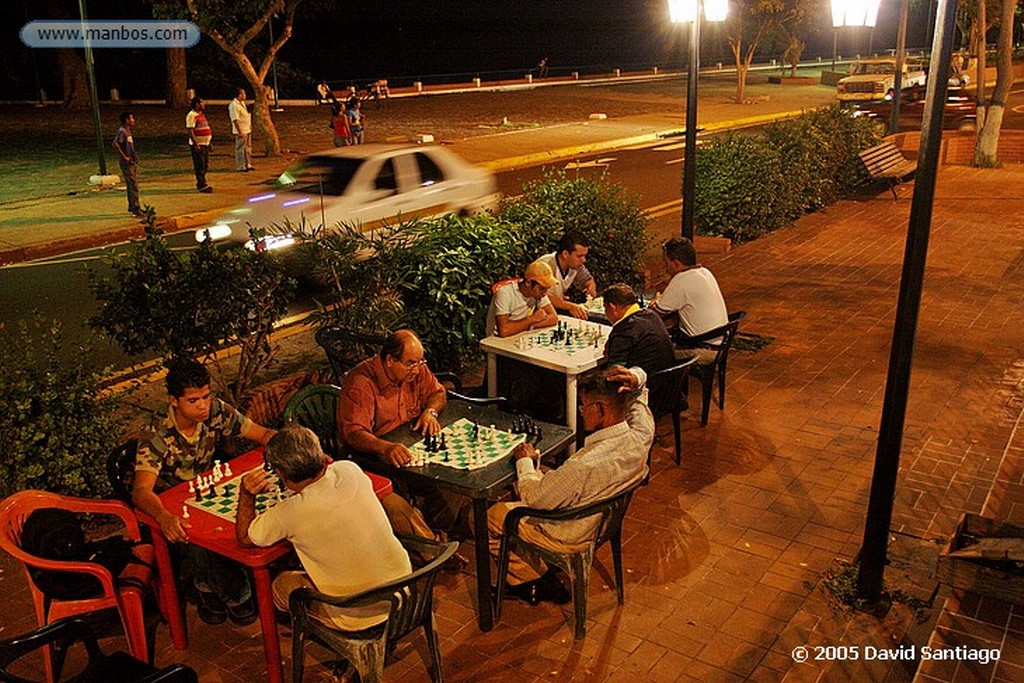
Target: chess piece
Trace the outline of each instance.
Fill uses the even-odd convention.
[[[190,494],[194,494],[195,492],[195,485],[193,481],[189,479],[189,485],[188,489]]]
[[[215,481],[220,481],[223,476],[222,469],[222,464],[219,459],[214,461],[214,465],[212,470],[212,474]]]
[[[198,502],[202,502],[203,500],[202,490],[200,486],[195,487],[195,501]]]
[[[190,517],[187,504],[186,504],[182,506],[182,516],[181,514],[182,519],[187,519]]]
[[[214,482],[210,481],[209,486],[208,497],[216,497],[218,494],[214,484]]]
[[[440,451],[447,451],[448,449],[446,441],[446,436],[442,431],[439,447]]]
[[[231,470],[230,465],[229,463],[225,463],[223,472],[226,477],[233,477],[233,473]]]
[[[496,440],[496,427],[493,423],[490,426],[489,438],[489,442],[492,443]]]

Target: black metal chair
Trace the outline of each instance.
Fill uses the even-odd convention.
[[[65,679],[65,683],[94,683],[98,681],[133,683],[198,683],[198,676],[194,670],[182,664],[173,664],[160,670],[122,651],[107,655],[102,652],[90,626],[84,620],[67,618],[59,620],[28,633],[0,643],[0,681],[14,683],[34,683],[31,679],[20,677],[9,672],[10,666],[19,659],[44,647],[51,646],[55,657],[54,678],[59,679],[67,649],[77,643],[83,643],[88,657],[88,662],[83,670],[70,678]]]
[[[719,408],[724,410],[726,382],[726,371],[729,352],[741,320],[746,316],[745,310],[729,314],[729,320],[727,324],[693,337],[689,337],[684,340],[683,348],[703,348],[717,351],[711,363],[694,365],[688,374],[697,378],[702,386],[702,400],[701,427],[706,426],[716,377],[719,385]],[[709,343],[720,338],[720,343]]]
[[[339,440],[336,417],[337,407],[340,396],[340,387],[330,384],[318,384],[304,387],[291,397],[285,407],[283,418],[285,422],[295,422],[313,431],[319,439],[324,452],[334,458],[339,452]]]
[[[111,451],[106,462],[106,471],[115,497],[122,501],[132,505],[132,493],[135,468],[135,462],[138,443],[136,439],[130,439]]]
[[[677,466],[681,466],[681,429],[680,414],[688,408],[686,389],[687,375],[698,359],[698,355],[694,355],[671,366],[650,374],[647,381],[650,398],[649,402],[655,419],[667,414],[672,414],[674,433],[675,457]],[[650,468],[650,453],[648,459],[648,468]]]
[[[312,639],[345,658],[358,672],[362,683],[378,682],[383,676],[386,654],[392,644],[419,628],[423,628],[430,655],[429,672],[433,681],[443,681],[441,658],[432,609],[433,586],[441,566],[457,551],[458,544],[454,542],[443,543],[409,536],[398,536],[411,557],[423,558],[426,564],[409,575],[349,597],[332,597],[307,588],[299,588],[291,593],[289,603],[293,634],[292,646],[293,682],[302,681],[304,670],[304,647],[307,639]],[[310,608],[315,603],[339,607],[352,607],[369,605],[390,602],[390,609],[386,622],[362,631],[349,632],[330,627],[310,616]]]
[[[502,602],[504,596],[510,551],[514,548],[532,553],[565,571],[570,578],[574,612],[574,638],[583,638],[586,631],[586,605],[590,570],[596,550],[607,541],[611,544],[618,604],[624,603],[621,539],[622,523],[633,495],[647,477],[647,467],[644,474],[624,490],[605,500],[573,508],[557,510],[543,510],[525,507],[513,507],[505,517],[498,559],[495,601],[495,618],[500,618]],[[526,518],[553,522],[584,519],[593,516],[600,517],[584,550],[576,552],[558,552],[532,544],[519,536],[520,521]]]

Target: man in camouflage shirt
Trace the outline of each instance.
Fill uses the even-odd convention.
[[[139,437],[132,498],[138,508],[158,521],[165,537],[171,542],[187,543],[189,522],[165,508],[157,494],[179,483],[190,480],[213,467],[214,453],[223,448],[225,438],[238,437],[265,444],[275,432],[253,423],[228,404],[211,397],[209,372],[199,363],[191,359],[172,363],[166,378],[169,405],[167,411],[156,414],[147,429]],[[257,617],[251,598],[251,583],[245,568],[217,554],[188,543],[185,554],[192,565],[192,579],[198,594],[199,617],[208,623],[221,623],[229,617],[237,624],[251,623]]]

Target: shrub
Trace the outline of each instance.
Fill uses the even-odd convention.
[[[555,249],[558,241],[564,232],[575,231],[587,237],[590,243],[587,265],[601,287],[619,282],[643,286],[643,255],[647,245],[647,219],[640,207],[638,199],[619,185],[611,183],[605,178],[567,178],[564,172],[548,173],[545,178],[524,184],[522,196],[502,202],[501,219],[519,225],[529,248],[521,265]]]
[[[698,151],[696,163],[696,221],[702,233],[720,234],[739,242],[755,238],[789,223],[805,213],[823,208],[854,189],[864,177],[856,154],[878,141],[868,121],[851,117],[836,106],[806,113],[795,119],[771,124],[760,137],[729,135]]]
[[[0,328],[0,453],[0,498],[27,488],[42,489],[72,496],[103,497],[110,493],[105,467],[107,453],[116,445],[124,424],[116,415],[117,401],[113,396],[101,394],[99,374],[87,368],[88,346],[66,348],[59,325],[38,320],[31,324],[23,324],[16,330]]]
[[[274,351],[269,338],[275,323],[284,315],[293,287],[271,255],[238,248],[220,249],[207,239],[198,248],[183,255],[173,252],[159,231],[152,226],[155,218],[150,209],[146,238],[132,244],[125,252],[108,258],[109,274],[90,273],[92,289],[102,308],[90,321],[91,325],[113,338],[126,354],[133,355],[149,351],[166,358],[203,356],[213,361],[224,374],[214,353],[223,345],[239,345],[240,351],[234,382],[227,382],[232,401],[241,405],[258,372],[269,363]]]

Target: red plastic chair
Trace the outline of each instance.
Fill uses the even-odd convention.
[[[143,610],[144,586],[151,585],[154,557],[153,546],[148,544],[136,545],[133,550],[137,557],[148,564],[130,563],[119,577],[113,577],[107,568],[95,563],[62,561],[39,558],[24,551],[21,547],[21,534],[26,519],[33,510],[45,508],[59,508],[75,513],[90,513],[116,516],[124,523],[128,538],[137,542],[141,539],[137,518],[129,507],[120,501],[75,498],[37,490],[27,490],[13,494],[0,504],[0,547],[23,564],[40,627],[59,619],[110,608],[117,608],[127,638],[129,653],[143,661],[149,661]],[[86,574],[96,577],[102,587],[102,594],[93,598],[74,600],[49,598],[35,585],[28,567]],[[47,681],[53,681],[53,664],[48,646],[44,652]],[[117,585],[114,578],[129,578],[134,585]]]
[[[517,277],[515,278],[511,278],[499,281],[493,284],[491,289],[493,295],[502,287],[508,284],[516,283],[520,282],[522,278]]]

